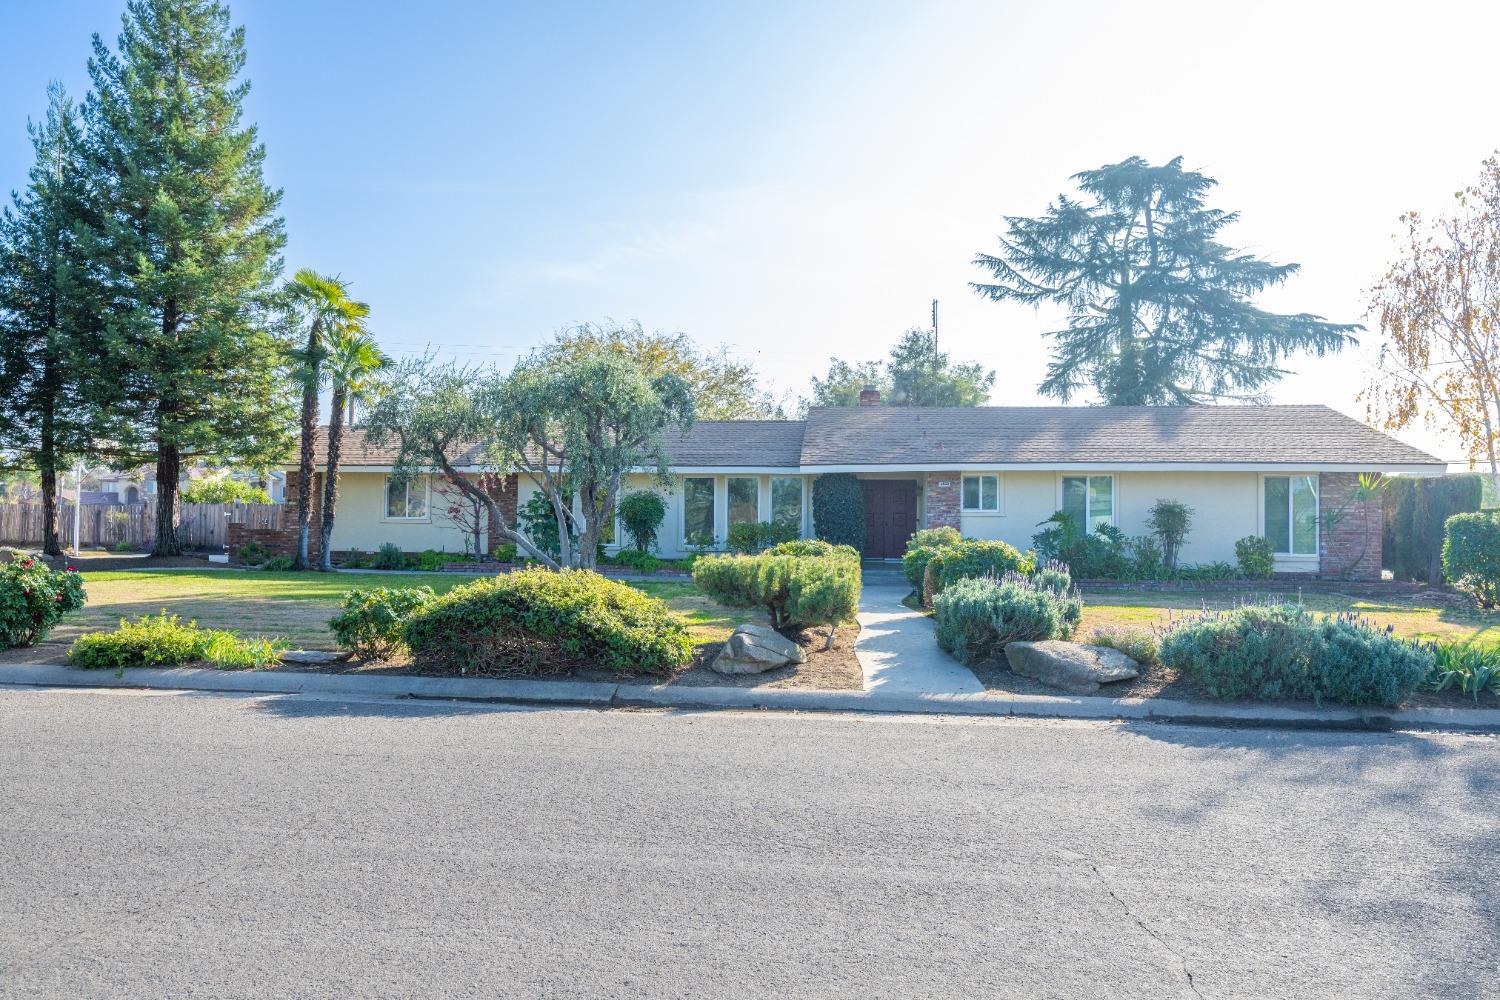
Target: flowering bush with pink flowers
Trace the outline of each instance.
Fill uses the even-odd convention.
[[[70,567],[67,571],[54,571],[39,559],[26,557],[0,565],[0,649],[32,645],[44,638],[61,620],[65,614],[83,608],[86,599],[81,576]]]

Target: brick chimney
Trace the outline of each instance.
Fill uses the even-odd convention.
[[[881,405],[881,393],[879,389],[872,385],[868,385],[861,389],[859,396],[858,405],[862,407],[871,406],[877,406]]]

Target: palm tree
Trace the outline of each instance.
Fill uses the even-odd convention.
[[[346,403],[367,397],[373,387],[376,374],[392,365],[391,359],[381,351],[364,328],[362,321],[340,324],[329,339],[325,361],[332,388],[332,405],[328,435],[327,458],[320,530],[320,570],[332,571],[331,537],[334,526],[340,456],[345,420]]]
[[[369,309],[367,304],[349,299],[347,282],[304,268],[297,272],[285,289],[307,332],[305,346],[292,352],[296,367],[296,379],[302,386],[301,434],[297,510],[299,537],[293,568],[306,570],[311,565],[308,554],[313,493],[314,449],[319,407],[319,392],[324,380],[322,367],[327,355],[326,340],[336,328],[355,327],[361,330]]]

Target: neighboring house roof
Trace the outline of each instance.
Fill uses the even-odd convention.
[[[1283,406],[910,408],[879,406],[811,409],[805,421],[703,421],[668,436],[667,447],[674,469],[785,469],[812,472],[869,468],[944,470],[965,467],[1206,466],[1445,471],[1446,463],[1324,405]],[[342,450],[342,466],[385,468],[395,463],[396,447],[370,445],[361,429],[349,429]],[[462,468],[478,462],[478,446],[459,448],[455,464]],[[326,428],[319,428],[315,462],[326,463]]]

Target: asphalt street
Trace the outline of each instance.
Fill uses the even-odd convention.
[[[1247,997],[1500,997],[1500,739],[1484,736],[1207,729],[1160,725],[802,715],[509,709],[474,704],[0,688],[0,997]]]

